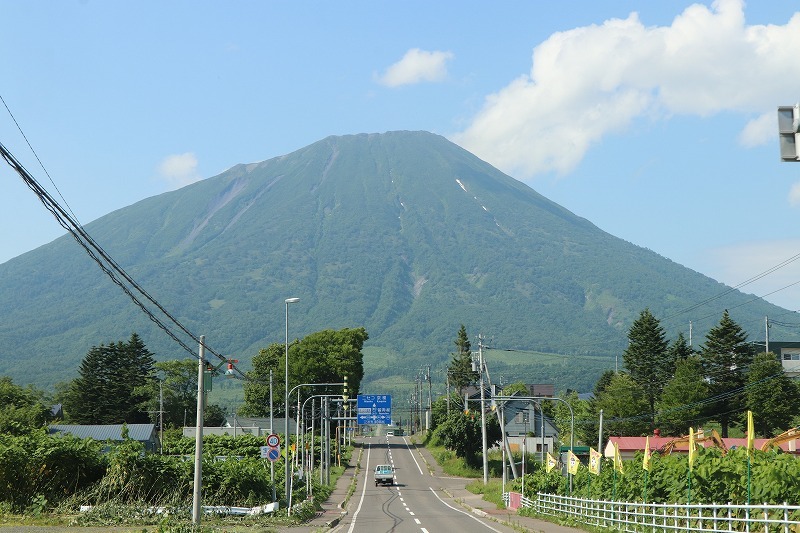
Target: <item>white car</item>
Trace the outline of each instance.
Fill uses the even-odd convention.
[[[386,436],[389,437],[393,437],[394,435],[394,431],[390,430],[386,432]]]

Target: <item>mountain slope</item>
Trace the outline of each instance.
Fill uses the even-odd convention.
[[[284,298],[297,295],[302,301],[290,307],[290,337],[298,337],[321,329],[364,326],[370,335],[369,346],[380,349],[384,374],[410,374],[424,364],[441,364],[453,349],[452,340],[462,322],[471,334],[484,333],[499,347],[612,357],[624,350],[627,328],[645,306],[659,316],[669,316],[722,292],[725,286],[647,250],[613,237],[443,138],[423,131],[329,137],[288,155],[255,164],[238,165],[214,178],[122,208],[87,225],[86,230],[160,303],[215,350],[247,362],[260,347],[284,340]],[[47,385],[71,377],[90,346],[126,339],[135,330],[159,359],[188,356],[108,280],[68,235],[0,266],[0,356],[5,372],[19,381]],[[758,301],[733,316],[746,327],[780,308]],[[724,305],[731,308],[751,299],[735,291],[697,313],[718,313],[704,328],[715,325]],[[696,317],[682,315],[666,327],[672,333]]]

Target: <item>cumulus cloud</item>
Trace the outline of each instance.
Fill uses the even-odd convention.
[[[734,245],[708,250],[705,256],[705,271],[712,277],[732,287],[741,286],[741,291],[763,297],[767,300],[788,309],[798,309],[797,303],[800,298],[800,257],[795,253],[800,247],[800,240],[794,239],[739,243]],[[768,276],[759,275],[770,271]]]
[[[762,114],[757,118],[749,121],[739,135],[739,142],[742,146],[749,147],[753,147],[775,141],[775,134],[777,130],[777,117],[775,111]]]
[[[188,152],[181,154],[177,154],[168,156],[158,165],[157,174],[160,179],[167,183],[170,189],[176,189],[190,184],[200,180],[201,176],[198,174],[197,167],[198,164],[196,156],[192,153]]]
[[[447,63],[453,56],[452,52],[438,51],[427,51],[415,48],[408,50],[401,60],[388,67],[385,73],[378,78],[378,82],[389,87],[394,87],[425,82],[436,82],[443,81],[447,75]]]
[[[800,205],[800,182],[795,182],[790,189],[788,196],[789,203],[792,207],[796,207]]]
[[[688,7],[667,26],[644,26],[635,12],[624,19],[610,19],[603,23],[556,33],[533,49],[532,69],[485,99],[484,105],[465,130],[453,136],[455,142],[510,174],[525,180],[544,172],[569,173],[581,160],[589,148],[610,133],[624,129],[641,116],[655,121],[677,114],[708,116],[725,110],[743,114],[740,142],[747,147],[763,142],[768,128],[775,129],[775,105],[800,84],[800,69],[796,68],[796,51],[800,49],[800,12],[783,25],[746,25],[742,0],[717,0],[709,7],[697,4]],[[762,116],[745,125],[745,121],[755,113]],[[764,117],[771,112],[772,124]]]

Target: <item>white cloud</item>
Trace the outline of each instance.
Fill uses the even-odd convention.
[[[791,186],[788,196],[788,200],[791,207],[797,207],[800,203],[800,182],[796,182]]]
[[[187,152],[187,153],[171,155],[166,157],[159,165],[157,170],[158,178],[167,183],[170,190],[179,188],[193,183],[202,179],[197,170],[198,161],[196,157],[193,153]]]
[[[748,242],[708,250],[704,258],[705,265],[704,272],[711,277],[733,287],[758,277],[762,273],[775,270],[768,275],[741,286],[740,291],[759,296],[775,304],[788,309],[799,309],[800,305],[800,257],[795,258],[800,252],[800,240],[791,240]]]
[[[391,87],[395,87],[423,82],[436,82],[443,81],[447,75],[447,63],[453,56],[452,52],[436,51],[427,51],[415,48],[408,51],[401,60],[388,67],[385,73],[378,79],[379,83]]]
[[[763,114],[747,123],[739,136],[739,143],[743,146],[748,147],[752,147],[765,144],[771,141],[774,142],[777,130],[777,115],[774,111]]]
[[[580,162],[588,149],[608,134],[626,128],[634,119],[644,116],[657,119],[676,114],[707,116],[726,110],[749,115],[772,112],[774,129],[775,106],[800,85],[800,70],[797,66],[796,51],[800,49],[800,13],[795,14],[786,25],[746,25],[742,0],[716,0],[710,8],[697,4],[690,6],[668,26],[645,27],[634,12],[625,19],[610,19],[604,23],[556,33],[534,48],[531,70],[487,98],[483,107],[465,130],[453,136],[454,141],[506,172],[524,179],[549,170],[565,174]],[[746,145],[762,141],[768,119],[761,117],[745,126],[739,141]]]

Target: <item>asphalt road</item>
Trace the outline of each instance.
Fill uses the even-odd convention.
[[[475,515],[465,510],[447,494],[448,478],[432,477],[415,451],[403,437],[377,437],[364,440],[365,449],[355,491],[350,502],[350,512],[334,530],[339,533],[420,533],[453,532],[463,533],[480,532],[515,533],[514,529]],[[372,475],[376,464],[392,464],[395,468],[395,482],[393,486],[375,485]],[[459,480],[452,480],[453,484],[464,483]]]

